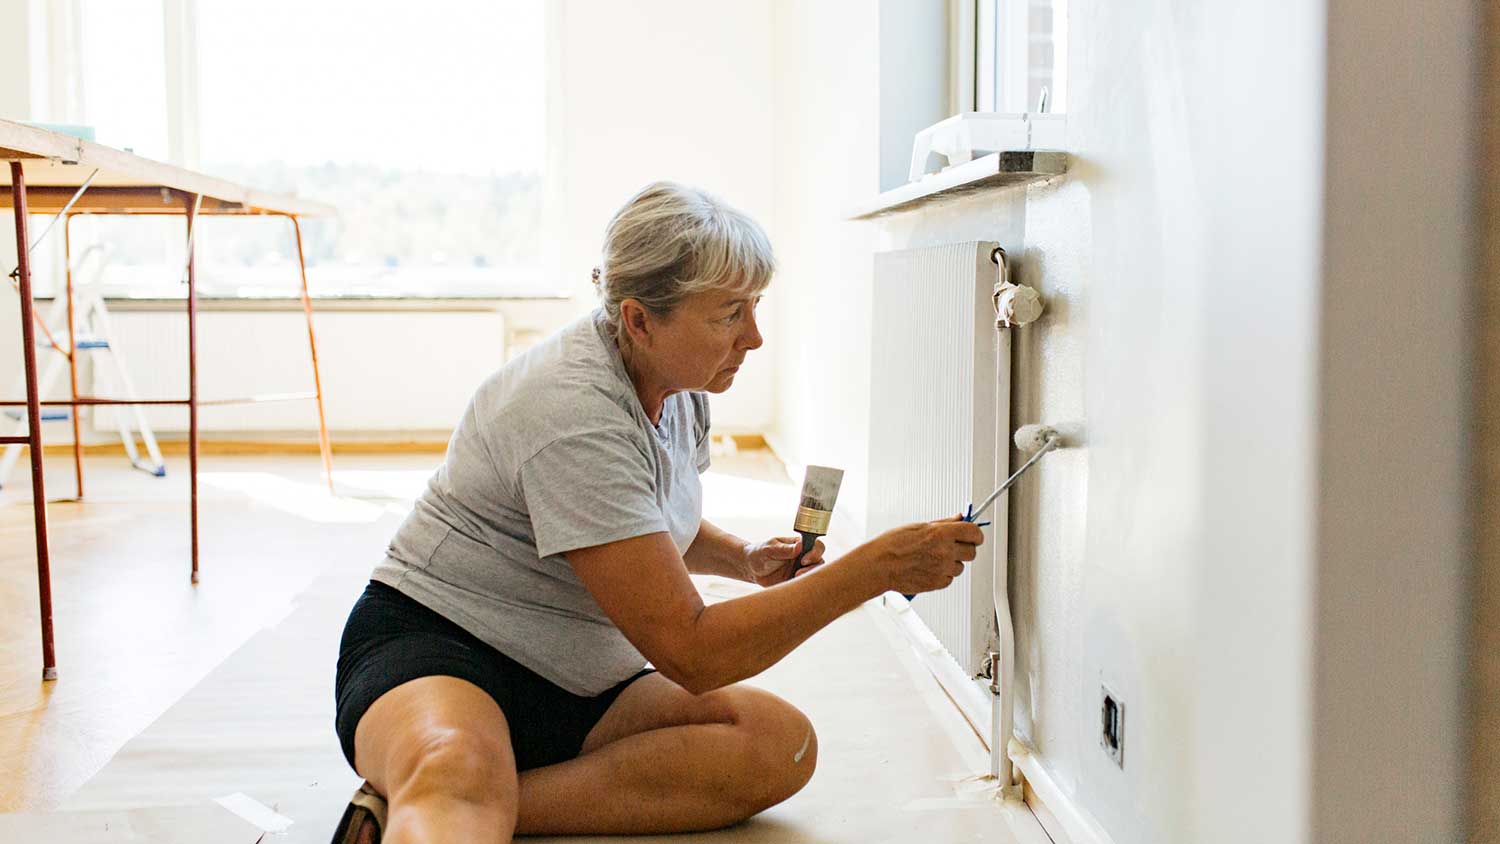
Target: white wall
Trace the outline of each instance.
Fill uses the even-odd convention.
[[[1014,422],[1080,424],[1083,447],[1050,455],[1012,497],[1012,588],[1019,627],[1020,723],[1061,785],[1120,842],[1457,841],[1458,659],[1462,643],[1463,337],[1466,159],[1463,132],[1475,85],[1463,35],[1471,12],[1458,1],[1429,5],[1276,2],[1211,6],[1155,0],[1071,2],[1069,122],[1074,170],[1058,184],[988,193],[873,224],[875,249],[905,248],[972,239],[998,239],[1017,259],[1019,280],[1043,290],[1049,313],[1017,339]],[[870,341],[863,265],[836,270],[860,237],[839,220],[829,196],[858,187],[877,166],[850,125],[879,120],[865,106],[812,125],[847,154],[842,175],[778,166],[780,208],[803,209],[800,218],[779,220],[799,245],[784,306],[801,324],[782,353],[789,366],[816,359],[838,406],[796,410],[817,391],[789,379],[780,385],[779,442],[795,461],[840,460],[862,484],[867,428],[851,409],[870,397],[859,353]],[[1101,679],[1126,702],[1124,769],[1098,750],[1098,696]],[[846,45],[833,68],[803,58],[809,77],[868,60],[838,26],[819,31],[807,13],[777,17]],[[1435,55],[1444,55],[1442,108],[1424,105]],[[839,319],[813,320],[839,302]]]
[[[14,117],[32,114],[32,81],[36,72],[30,59],[29,46],[35,39],[29,37],[33,18],[30,0],[0,0],[0,19],[6,23],[0,30],[0,117]]]
[[[66,122],[74,116],[66,112],[69,106],[63,90],[63,74],[52,74],[48,59],[54,40],[60,38],[68,22],[56,19],[67,12],[47,0],[0,0],[0,20],[5,23],[0,29],[0,117],[51,122]]]
[[[791,466],[813,463],[847,470],[838,508],[860,534],[865,523],[868,447],[871,252],[872,234],[867,225],[843,221],[851,205],[877,192],[879,175],[879,41],[877,0],[841,0],[813,3],[779,0],[774,5],[775,142],[773,152],[775,199],[773,237],[782,265],[769,300],[774,302],[776,326],[767,339],[777,367],[776,420],[769,439]]]
[[[1307,49],[1260,77],[1223,78],[1214,56],[1254,42],[1258,25],[1300,44],[1317,30],[1312,16],[1266,6],[1233,23],[1155,3],[1073,3],[1069,124],[1077,158],[1069,178],[1050,185],[985,194],[880,222],[880,248],[910,248],[955,240],[994,239],[1015,259],[1016,280],[1041,289],[1049,307],[1043,320],[1015,337],[1013,426],[1039,421],[1084,431],[1080,447],[1051,454],[1011,497],[1012,597],[1018,629],[1018,724],[1060,784],[1119,842],[1234,840],[1239,832],[1218,825],[1230,812],[1254,806],[1246,840],[1298,841],[1305,801],[1305,665],[1308,538],[1306,481],[1310,466],[1316,252],[1318,91],[1286,96],[1287,77],[1310,75],[1318,55]],[[1098,694],[1103,682],[1126,703],[1125,766],[1119,769],[1098,749]],[[1232,108],[1251,100],[1285,143],[1258,151],[1255,169],[1235,162],[1258,137],[1239,139]],[[1245,661],[1222,662],[1216,654],[1244,647],[1263,674],[1232,675]],[[1243,496],[1301,480],[1304,495],[1254,496],[1248,521]],[[1225,730],[1206,715],[1239,713],[1243,731]],[[1262,306],[1279,315],[1275,320],[1246,320]],[[1242,683],[1257,687],[1247,699],[1228,694]],[[1220,577],[1248,580],[1222,594]]]
[[[772,12],[762,0],[704,3],[687,0],[565,0],[561,18],[561,177],[564,181],[563,273],[577,281],[581,301],[593,305],[590,271],[597,263],[604,229],[610,215],[640,187],[663,178],[704,187],[773,229],[772,150],[792,140],[774,130],[772,111]],[[772,352],[766,348],[749,356],[733,388],[712,401],[715,429],[761,431],[771,423],[774,396]],[[774,322],[773,307],[762,305],[762,322]]]
[[[908,0],[880,0],[877,12],[879,36],[879,161],[879,188],[885,191],[908,182],[913,138],[916,132],[950,116],[949,63],[943,60],[949,45],[949,2],[912,2]]]

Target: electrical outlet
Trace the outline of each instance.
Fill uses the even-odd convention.
[[[1101,685],[1100,715],[1101,719],[1100,745],[1104,752],[1123,770],[1123,750],[1125,715],[1124,703],[1105,686]]]

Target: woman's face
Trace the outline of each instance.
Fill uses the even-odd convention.
[[[721,393],[729,387],[749,351],[760,347],[764,341],[758,329],[755,310],[761,298],[759,294],[718,290],[709,290],[687,296],[665,319],[654,319],[657,328],[652,333],[649,351],[655,368],[674,389]]]

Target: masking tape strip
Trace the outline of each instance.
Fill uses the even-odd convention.
[[[215,798],[213,801],[246,821],[268,833],[282,833],[293,824],[292,820],[241,792]]]
[[[979,774],[958,774],[939,777],[939,781],[948,785],[954,792],[952,797],[923,798],[910,801],[902,806],[903,811],[933,811],[958,809],[997,808],[1001,802],[996,780],[987,773]]]

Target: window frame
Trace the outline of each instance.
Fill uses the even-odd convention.
[[[1036,104],[1029,102],[1027,58],[1029,54],[1028,4],[1009,0],[952,0],[954,72],[954,112],[970,111],[998,113],[1037,113]],[[1053,13],[1054,80],[1049,89],[1048,114],[1065,115],[1067,110],[1068,60],[1068,0],[1050,0]],[[999,76],[1007,82],[997,86],[997,71],[1002,65],[1006,72]],[[1008,26],[997,27],[1003,14]]]

